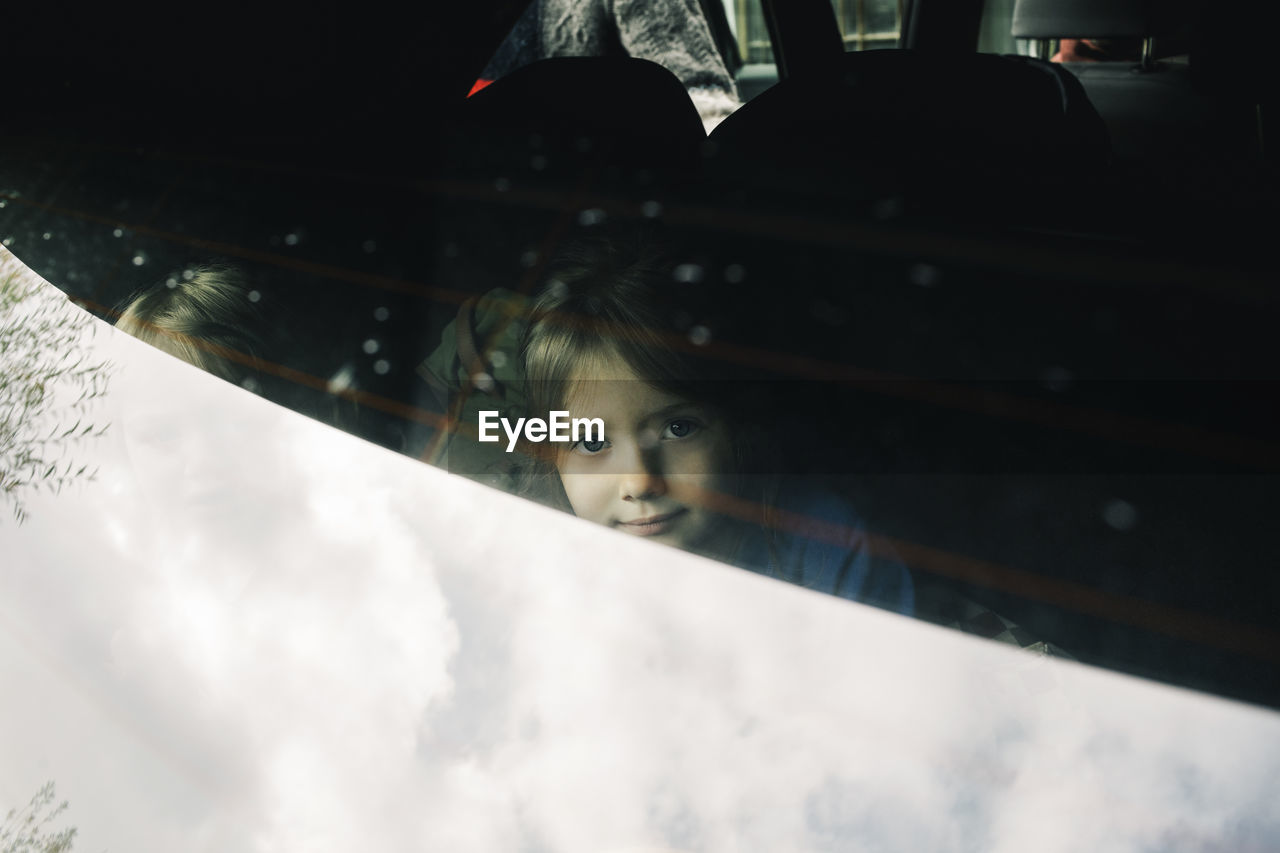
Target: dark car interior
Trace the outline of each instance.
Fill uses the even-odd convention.
[[[757,87],[750,63],[736,62],[744,105],[707,134],[680,80],[655,62],[619,56],[545,58],[467,94],[527,4],[504,1],[406,5],[328,1],[233,14],[214,3],[187,4],[164,21],[117,5],[68,15],[47,7],[12,18],[0,139],[0,239],[22,261],[108,323],[129,294],[214,258],[240,264],[255,282],[277,335],[261,369],[260,394],[376,443],[424,460],[450,414],[417,370],[467,300],[498,286],[529,295],[559,244],[605,225],[666,228],[688,249],[692,285],[718,307],[711,349],[776,383],[797,438],[784,449],[791,470],[830,481],[895,545],[921,586],[978,602],[1086,663],[1280,709],[1280,559],[1273,537],[1280,457],[1271,405],[1277,391],[1275,232],[1274,74],[1250,9],[1206,2],[987,1],[1011,13],[1001,32],[1028,45],[1028,55],[978,53],[983,0],[905,0],[898,44],[847,52],[831,0],[761,0],[778,82]],[[1130,40],[1136,58],[1050,63],[1052,42],[1070,39]],[[723,14],[707,22],[724,55],[736,44]]]

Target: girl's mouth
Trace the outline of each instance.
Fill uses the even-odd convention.
[[[642,536],[654,536],[669,532],[679,521],[680,517],[688,512],[688,508],[681,508],[670,512],[627,522],[620,521],[615,524],[618,528],[633,535]]]

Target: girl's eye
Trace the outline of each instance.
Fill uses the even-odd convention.
[[[596,455],[611,445],[607,440],[581,440],[573,445],[572,452],[576,452],[584,455]]]
[[[682,418],[669,421],[663,432],[662,439],[679,439],[688,437],[698,432],[701,427],[698,422],[687,418]]]

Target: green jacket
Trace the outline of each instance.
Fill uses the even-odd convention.
[[[531,459],[517,450],[508,453],[505,435],[500,442],[478,442],[479,412],[496,410],[500,416],[512,420],[526,416],[524,379],[520,348],[531,300],[510,290],[497,289],[463,303],[456,318],[443,331],[439,345],[416,371],[429,384],[446,411],[446,421],[422,457],[430,463],[507,490],[515,490],[520,473],[528,468]]]

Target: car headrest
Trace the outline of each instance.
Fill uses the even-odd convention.
[[[727,118],[709,137],[717,150],[727,156],[761,158],[775,169],[814,163],[829,173],[855,172],[870,179],[895,173],[908,181],[919,177],[931,182],[983,172],[1057,175],[1102,169],[1110,160],[1110,147],[1106,129],[1075,76],[1055,65],[1030,58],[980,54],[940,55],[910,50],[878,50],[845,54],[837,74],[787,78]]]
[[[1179,0],[1015,0],[1011,29],[1013,37],[1029,39],[1082,38],[1141,38],[1168,34],[1176,30],[1185,17],[1184,3]]]
[[[563,146],[585,154],[590,152],[628,164],[664,164],[696,162],[705,133],[695,106],[678,78],[667,69],[651,61],[625,57],[562,57],[540,60],[515,70],[475,93],[459,106],[456,117],[464,124],[504,133],[540,136],[549,147]]]

